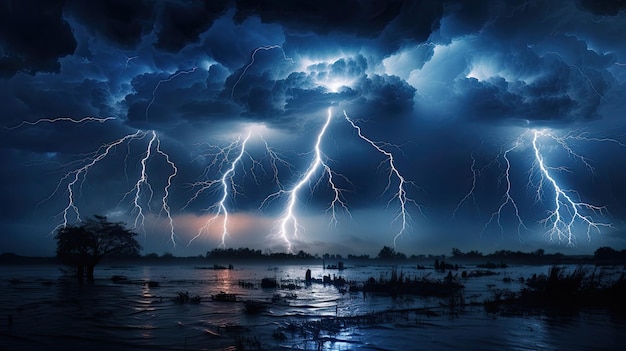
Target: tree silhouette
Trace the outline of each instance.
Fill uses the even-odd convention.
[[[379,252],[377,257],[382,260],[404,260],[407,258],[405,254],[400,252],[396,252],[393,248],[386,246],[384,246]]]
[[[137,234],[128,229],[121,223],[113,223],[108,221],[106,217],[97,215],[93,218],[89,218],[79,225],[69,225],[58,229],[55,235],[57,242],[56,254],[60,262],[76,269],[78,278],[81,279],[86,275],[88,279],[93,279],[94,267],[106,256],[135,256],[139,254],[140,246],[135,238]]]
[[[386,246],[384,246],[379,252],[377,257],[380,259],[386,260],[393,259],[395,256],[395,251],[393,248]]]

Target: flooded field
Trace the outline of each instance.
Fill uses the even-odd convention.
[[[626,320],[603,311],[586,311],[564,314],[530,313],[507,315],[486,313],[482,303],[500,289],[518,291],[524,286],[519,278],[548,272],[548,266],[516,266],[492,270],[495,275],[461,278],[462,270],[472,271],[476,267],[468,266],[454,272],[464,287],[461,300],[406,295],[395,297],[357,292],[318,282],[328,275],[362,283],[371,277],[389,279],[391,266],[347,266],[345,270],[324,270],[321,265],[290,265],[274,266],[259,264],[216,270],[203,267],[167,265],[157,266],[97,266],[94,284],[79,284],[74,279],[65,277],[56,266],[4,266],[0,275],[0,349],[7,350],[237,350],[319,349],[328,350],[561,350],[621,349],[626,341]],[[443,280],[447,274],[410,266],[400,266],[396,269],[406,277]],[[262,278],[276,279],[279,288],[262,288]],[[307,269],[311,270],[313,284],[307,285],[304,280]],[[606,274],[621,274],[620,268]],[[247,305],[243,301],[255,301]]]

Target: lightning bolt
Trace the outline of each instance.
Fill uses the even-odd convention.
[[[5,129],[10,130],[14,130],[26,125],[34,126],[41,123],[47,123],[70,122],[75,124],[79,124],[91,122],[104,123],[111,120],[115,120],[117,118],[113,117],[100,118],[96,117],[85,117],[80,119],[76,119],[69,117],[60,117],[56,118],[43,118],[32,122],[28,121],[24,121],[17,125],[12,127],[4,127]]]
[[[175,163],[171,161],[170,156],[161,149],[160,144],[160,139],[157,140],[156,152],[163,156],[168,164],[172,169],[172,173],[168,176],[167,180],[167,184],[164,189],[164,195],[161,202],[162,204],[162,209],[166,214],[168,219],[170,230],[170,239],[174,247],[176,247],[176,240],[177,236],[174,230],[174,222],[171,214],[171,210],[168,201],[170,193],[170,189],[172,185],[173,178],[177,176],[178,172],[178,169]]]
[[[152,92],[152,97],[146,108],[145,113],[145,119],[147,122],[148,118],[149,110],[154,103],[156,99],[156,93],[160,86],[164,83],[169,82],[177,77],[181,75],[188,74],[195,72],[198,68],[199,67],[194,67],[188,70],[182,70],[175,73],[171,75],[167,78],[159,81],[158,82]]]
[[[387,163],[389,171],[387,179],[387,183],[383,193],[386,193],[392,187],[394,177],[398,184],[393,196],[388,202],[388,205],[396,199],[399,203],[399,212],[392,222],[400,221],[401,227],[394,237],[393,241],[395,249],[397,240],[407,231],[409,222],[411,218],[407,208],[408,204],[411,203],[415,205],[422,214],[421,206],[411,199],[407,197],[406,186],[414,184],[405,179],[396,167],[394,155],[390,152],[384,149],[385,146],[394,146],[387,143],[373,141],[363,134],[361,128],[350,119],[345,111],[343,111],[344,117],[357,132],[357,135],[380,153],[386,157],[380,164]]]
[[[511,195],[512,184],[510,175],[511,167],[511,163],[509,157],[509,153],[513,151],[522,145],[523,145],[523,133],[513,144],[511,147],[501,152],[497,159],[501,156],[505,163],[505,167],[502,176],[498,179],[498,183],[501,183],[503,178],[506,186],[502,201],[495,212],[493,212],[488,222],[484,226],[481,232],[481,236],[489,226],[493,223],[494,219],[499,228],[502,235],[503,235],[504,231],[501,221],[502,212],[508,205],[512,206],[518,223],[517,230],[518,228],[518,236],[521,240],[521,232],[522,228],[528,230],[528,229],[521,217],[518,205]]]
[[[555,176],[555,172],[572,172],[564,166],[555,167],[548,164],[542,152],[542,139],[550,140],[560,147],[572,160],[582,165],[595,176],[594,170],[589,159],[575,151],[569,141],[612,143],[619,146],[626,146],[617,139],[592,137],[587,133],[570,133],[560,136],[548,130],[525,130],[514,142],[511,146],[501,151],[499,155],[484,168],[480,170],[475,169],[476,161],[472,154],[472,172],[474,181],[470,190],[461,201],[454,211],[458,210],[461,204],[474,194],[476,180],[483,170],[489,167],[495,162],[504,163],[503,171],[497,182],[505,182],[505,191],[501,202],[481,231],[481,236],[489,226],[495,222],[503,235],[504,230],[501,220],[503,211],[508,205],[513,208],[518,224],[518,234],[521,238],[522,229],[529,230],[521,216],[518,205],[512,195],[511,166],[510,153],[529,144],[532,151],[533,164],[529,172],[527,188],[534,189],[535,199],[535,204],[541,203],[544,199],[549,198],[551,205],[547,211],[547,216],[538,222],[548,229],[546,233],[550,241],[557,240],[571,246],[576,244],[575,228],[578,223],[585,224],[588,241],[593,231],[600,233],[602,228],[612,227],[610,223],[597,221],[594,217],[605,214],[606,208],[582,201],[577,191],[564,188]]]
[[[143,208],[140,202],[143,188],[147,189],[148,195],[148,206],[150,203],[154,193],[150,184],[148,181],[147,164],[148,161],[151,157],[153,145],[157,139],[157,132],[151,131],[152,136],[148,143],[146,151],[140,161],[141,169],[139,178],[131,190],[127,194],[134,192],[135,194],[133,198],[133,212],[137,213],[134,223],[133,229],[144,228],[145,218]]]
[[[171,214],[171,210],[168,202],[173,179],[178,173],[178,168],[167,153],[162,150],[161,146],[161,142],[156,131],[145,132],[152,135],[146,147],[146,150],[139,163],[141,167],[139,178],[131,189],[125,194],[120,202],[121,204],[130,194],[134,193],[132,202],[133,208],[132,212],[136,214],[133,229],[141,229],[145,231],[145,217],[144,208],[142,204],[142,194],[147,193],[148,195],[147,203],[149,207],[154,195],[152,187],[148,180],[148,176],[147,163],[154,157],[152,150],[163,157],[166,163],[172,168],[172,172],[168,175],[161,200],[161,212],[165,212],[168,220],[170,235],[170,239],[174,247],[176,247],[176,236],[174,228],[174,222]]]
[[[592,137],[587,133],[582,132],[577,134],[571,133],[560,139],[567,140],[572,140],[588,142],[612,143],[617,145],[621,147],[626,147],[626,144],[623,143],[616,139],[610,138],[602,138]],[[579,159],[582,157],[577,155]]]
[[[84,158],[70,164],[78,163],[81,165],[66,173],[59,181],[53,192],[46,198],[39,202],[37,206],[55,196],[65,184],[65,190],[67,194],[67,205],[59,214],[63,219],[51,232],[52,234],[59,229],[67,226],[72,217],[81,223],[82,219],[76,198],[81,191],[90,170],[110,155],[119,145],[127,144],[127,152],[124,162],[125,166],[129,155],[131,142],[141,140],[151,136],[144,154],[139,163],[141,167],[140,176],[133,188],[122,197],[120,204],[129,196],[134,193],[133,198],[133,211],[137,213],[133,229],[144,228],[145,214],[141,201],[143,190],[147,189],[150,201],[154,194],[148,180],[147,162],[153,157],[152,150],[164,157],[165,161],[173,170],[167,179],[167,184],[164,190],[164,195],[161,201],[162,209],[167,215],[169,221],[171,241],[176,245],[173,219],[168,202],[173,178],[178,174],[178,169],[167,153],[162,150],[160,140],[155,131],[145,131],[137,130],[136,132],[100,146],[97,150],[89,154]]]
[[[277,185],[278,189],[283,190],[284,186],[281,181],[279,175],[279,165],[283,166],[290,170],[294,170],[293,169],[292,165],[285,161],[283,157],[270,147],[268,143],[262,135],[259,136],[264,144],[267,156],[268,156],[271,170],[272,170],[272,178],[273,182]]]
[[[125,65],[125,69],[127,69],[130,62],[131,61],[139,57],[137,56],[128,56],[126,59]]]
[[[543,54],[553,54],[559,56],[563,62],[567,64],[572,68],[576,69],[583,78],[587,81],[589,85],[598,97],[604,101],[607,102],[607,100],[595,87],[590,77],[584,73],[582,69],[579,67],[573,64],[568,64],[564,57],[558,52],[554,51],[550,51]]]
[[[200,188],[189,201],[187,205],[198,197],[203,192],[212,188],[218,184],[222,191],[222,195],[219,201],[213,205],[210,209],[216,209],[216,213],[212,216],[193,238],[189,241],[189,245],[196,239],[209,229],[212,223],[217,219],[219,215],[223,215],[223,219],[222,234],[220,246],[225,248],[225,241],[229,234],[228,229],[228,219],[229,213],[225,203],[229,196],[229,189],[232,189],[232,197],[237,194],[236,184],[234,182],[235,171],[237,166],[242,160],[246,152],[246,145],[251,135],[249,131],[243,141],[238,140],[232,143],[224,149],[220,149],[219,154],[224,156],[222,162],[226,162],[230,153],[240,144],[240,150],[236,157],[230,162],[230,166],[222,175],[219,179],[215,180],[205,181],[192,184],[192,186],[199,186]],[[217,156],[211,165],[216,165]]]
[[[472,151],[470,156],[472,160],[472,164],[471,164],[470,168],[472,175],[472,182],[470,190],[466,193],[464,197],[459,201],[452,214],[452,218],[456,218],[457,213],[463,204],[471,198],[472,202],[476,208],[478,208],[475,195],[477,181],[480,176],[482,172],[481,170],[476,168],[477,161],[475,157],[475,151]]]
[[[126,173],[131,141],[144,139],[148,135],[152,135],[148,144],[145,155],[141,160],[141,176],[132,189],[124,195],[120,203],[134,190],[135,194],[133,199],[134,209],[137,213],[134,230],[138,227],[143,227],[145,215],[140,202],[142,188],[147,188],[151,200],[153,192],[147,178],[147,163],[151,156],[152,148],[156,143],[156,152],[164,157],[166,162],[174,170],[167,179],[167,183],[162,200],[162,209],[167,215],[169,222],[172,242],[175,246],[175,237],[173,220],[168,202],[172,180],[178,174],[178,169],[167,153],[162,150],[160,142],[155,131],[148,132],[137,130],[136,132],[100,146],[96,151],[88,154],[83,158],[63,166],[67,168],[78,164],[79,166],[68,172],[61,178],[50,195],[38,203],[36,208],[56,195],[65,183],[65,190],[67,194],[67,206],[57,215],[62,217],[62,221],[53,229],[52,233],[59,229],[67,226],[72,216],[77,222],[82,220],[76,197],[77,193],[80,193],[90,170],[101,161],[111,154],[115,148],[125,143],[127,144],[127,153],[124,159],[124,169]],[[101,123],[117,119],[113,117],[100,118],[96,117],[85,117],[78,119],[70,117],[58,117],[56,118],[43,118],[32,122],[26,121],[6,129],[13,130],[27,125],[32,126],[42,123],[56,123],[67,122],[78,124],[94,122]]]
[[[275,49],[280,49],[283,54],[283,58],[287,61],[294,63],[293,59],[287,57],[281,45],[273,45],[269,46],[261,46],[252,51],[250,64],[246,65],[244,69],[234,84],[231,90],[231,100],[234,100],[234,93],[235,89],[247,72],[250,67],[252,67],[255,61],[255,57],[258,52],[262,50],[267,51]]]
[[[609,223],[596,222],[593,218],[592,214],[601,214],[605,211],[604,207],[591,204],[578,200],[579,196],[576,191],[563,189],[552,175],[550,171],[557,170],[562,170],[563,168],[554,168],[547,165],[541,152],[539,139],[542,137],[548,137],[552,139],[562,146],[569,155],[581,161],[588,169],[593,170],[585,158],[577,154],[566,144],[564,139],[546,131],[535,130],[533,133],[532,145],[536,162],[540,171],[540,179],[541,183],[546,183],[551,186],[554,193],[553,198],[553,208],[548,211],[548,216],[540,222],[548,227],[547,234],[552,242],[555,237],[559,242],[566,241],[569,246],[575,245],[575,237],[573,231],[576,222],[579,221],[586,225],[587,229],[586,231],[588,240],[591,240],[591,231],[594,230],[600,232],[601,227],[612,227]],[[542,187],[537,187],[537,198],[541,197]]]
[[[288,190],[282,189],[270,195],[262,201],[261,208],[268,202],[278,197],[287,196],[288,198],[286,206],[282,216],[278,222],[278,233],[274,235],[286,243],[288,252],[293,252],[290,237],[297,238],[302,227],[298,222],[298,219],[295,213],[295,208],[298,198],[298,194],[302,187],[311,181],[316,172],[321,168],[323,172],[320,178],[325,174],[328,175],[328,182],[334,194],[334,196],[327,210],[331,212],[331,221],[336,221],[336,207],[340,206],[349,213],[348,209],[341,195],[341,190],[334,181],[333,176],[338,176],[327,164],[324,160],[324,156],[321,150],[321,143],[330,123],[332,119],[332,109],[329,107],[328,112],[327,119],[318,133],[314,147],[314,157],[303,176],[298,181],[295,185]]]
[[[83,165],[80,167],[65,174],[58,183],[54,191],[45,199],[41,201],[38,205],[54,196],[59,190],[65,181],[69,180],[66,186],[66,190],[68,195],[68,204],[59,215],[62,215],[63,222],[54,228],[53,232],[68,225],[69,216],[73,211],[76,221],[82,221],[78,206],[76,205],[75,194],[82,186],[90,169],[103,159],[107,157],[114,148],[126,142],[143,139],[148,134],[139,130],[137,132],[125,136],[110,143],[102,145],[99,149],[94,152],[93,156],[82,160]]]

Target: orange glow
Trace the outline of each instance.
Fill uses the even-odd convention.
[[[245,213],[229,213],[228,218],[228,229],[231,238],[244,239],[248,239],[264,237],[268,235],[271,228],[274,224],[272,219],[267,218]],[[209,213],[200,216],[191,214],[185,214],[174,216],[176,234],[182,243],[186,243],[190,240],[204,227],[209,220],[216,215]],[[224,216],[219,214],[211,224],[203,232],[199,238],[208,243],[215,243],[220,241],[222,236]],[[158,227],[166,231],[169,225],[163,217],[158,223]]]

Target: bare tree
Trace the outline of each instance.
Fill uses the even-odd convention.
[[[135,256],[139,255],[140,245],[135,238],[137,234],[125,227],[123,223],[113,223],[108,221],[106,217],[97,215],[77,225],[69,225],[58,229],[55,235],[57,242],[56,256],[64,264],[75,268],[79,279],[85,276],[89,279],[93,279],[94,267],[106,256]]]

